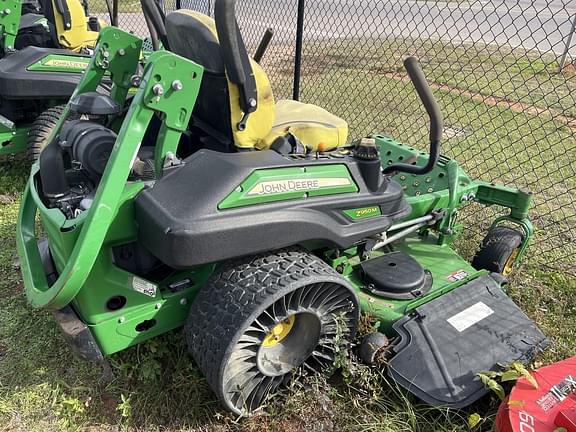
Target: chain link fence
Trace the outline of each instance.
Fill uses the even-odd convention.
[[[239,0],[237,6],[238,21],[247,45],[253,50],[267,27],[274,30],[274,38],[262,62],[272,81],[276,99],[298,97],[303,101],[320,105],[349,121],[351,138],[381,132],[423,150],[427,147],[428,121],[402,66],[403,59],[410,54],[419,58],[445,116],[443,153],[458,160],[473,177],[529,189],[536,195],[531,217],[537,228],[532,256],[543,270],[554,269],[576,275],[576,35],[576,2],[571,0],[457,0],[448,2],[431,0]],[[139,6],[121,0],[119,25],[140,35],[148,33]],[[472,207],[463,212],[473,235],[480,235],[498,209],[487,211]],[[181,4],[166,0],[167,11],[179,6],[211,13],[214,5],[208,0],[182,0]]]

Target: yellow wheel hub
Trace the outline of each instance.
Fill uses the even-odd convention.
[[[291,316],[274,326],[270,332],[265,336],[262,346],[267,347],[272,347],[283,341],[288,335],[293,327],[295,320],[295,315],[291,315]]]
[[[502,274],[505,276],[507,276],[512,272],[514,263],[519,252],[519,249],[515,249],[510,256],[506,262],[503,269]]]

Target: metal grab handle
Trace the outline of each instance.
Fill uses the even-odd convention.
[[[244,67],[244,63],[241,57],[241,42],[235,14],[235,0],[216,0],[214,8],[215,23],[219,40],[223,53],[226,66],[226,71],[229,76],[230,81],[237,85],[242,86],[246,83],[246,73]]]
[[[408,57],[403,63],[419,97],[427,112],[430,119],[430,131],[429,135],[430,143],[429,158],[427,164],[421,167],[403,163],[399,163],[387,166],[383,170],[383,174],[389,174],[393,172],[404,172],[414,174],[424,174],[430,172],[437,163],[440,152],[440,142],[442,137],[443,125],[443,119],[441,111],[430,88],[419,63],[415,57]]]
[[[59,12],[60,13],[64,26],[66,30],[70,30],[72,26],[71,19],[71,15],[69,10],[68,5],[65,1],[61,0],[55,0],[55,5],[58,13]]]
[[[248,115],[256,110],[258,101],[256,83],[250,60],[237,23],[235,13],[235,0],[216,0],[214,7],[214,12],[215,24],[228,80],[237,86],[239,91],[239,104],[243,112],[243,116],[236,126],[239,131],[245,130]]]

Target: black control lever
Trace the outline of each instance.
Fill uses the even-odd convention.
[[[403,163],[399,163],[387,166],[383,170],[383,174],[389,174],[395,172],[404,172],[414,174],[424,174],[430,172],[434,167],[438,160],[443,129],[443,119],[442,114],[430,88],[419,63],[415,57],[409,57],[404,60],[404,65],[419,97],[427,112],[430,119],[430,131],[429,135],[430,143],[429,158],[426,166],[417,166]]]
[[[72,26],[70,10],[69,10],[67,2],[66,2],[62,0],[56,0],[55,5],[57,10],[60,14],[63,22],[64,27],[66,30],[70,30]]]
[[[258,99],[256,82],[248,54],[241,35],[235,16],[235,6],[236,0],[216,0],[214,4],[214,14],[215,24],[228,80],[238,87],[239,98],[238,102],[243,113],[242,119],[237,123],[236,128],[241,131],[245,129],[248,116],[258,109]]]
[[[159,49],[158,39],[166,50],[170,50],[165,24],[165,15],[160,3],[156,0],[141,0],[140,2],[147,26],[148,26],[153,45],[154,51]]]
[[[272,28],[268,28],[264,33],[264,34],[259,44],[253,57],[254,61],[258,62],[259,64],[264,55],[269,45],[274,33]]]

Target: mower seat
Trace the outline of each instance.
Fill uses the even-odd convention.
[[[264,148],[269,148],[276,139],[287,134],[291,134],[300,140],[310,151],[328,151],[346,144],[348,132],[348,125],[346,121],[318,106],[311,104],[307,104],[292,100],[279,100],[275,106],[276,113],[272,129],[263,140]]]
[[[101,20],[94,17],[87,17],[83,4],[80,0],[65,0],[61,1],[51,0],[41,0],[40,3],[43,14],[51,25],[54,38],[58,46],[75,52],[79,52],[84,48],[91,48],[95,47],[99,32],[94,30],[94,26],[101,27],[106,24]]]
[[[201,147],[229,152],[239,149],[268,149],[277,138],[289,134],[295,136],[311,151],[324,151],[331,150],[346,143],[348,127],[345,121],[317,106],[294,101],[280,101],[275,104],[272,89],[267,75],[258,63],[250,59],[250,63],[256,84],[257,92],[257,110],[250,114],[244,131],[237,130],[236,125],[244,115],[239,103],[239,89],[227,78],[222,50],[219,43],[214,19],[198,12],[180,9],[167,15],[165,24],[167,40],[171,51],[203,66],[205,70],[196,104],[193,110],[191,128],[204,137]]]

